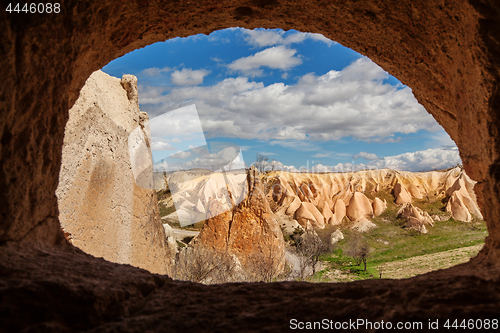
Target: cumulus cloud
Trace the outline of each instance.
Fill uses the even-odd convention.
[[[155,161],[160,160],[170,155],[169,150],[186,150],[188,146],[197,147],[206,145],[205,138],[200,120],[195,105],[189,105],[160,115],[155,117],[150,114],[149,124],[151,137],[151,148],[153,152],[153,157]],[[184,158],[180,154],[180,158]]]
[[[313,155],[312,156],[312,157],[317,158],[323,158],[328,157],[332,154],[330,153],[317,153]]]
[[[386,168],[395,170],[416,172],[421,171],[437,170],[449,168],[461,163],[461,161],[458,150],[455,146],[450,148],[438,148],[406,153],[398,155],[385,157],[371,161],[366,164],[341,163],[329,168],[333,172],[355,171],[367,169],[381,169]]]
[[[154,141],[152,141],[151,146],[151,150],[154,151],[171,150],[175,150],[176,148],[170,144],[167,140],[157,139]]]
[[[455,143],[451,138],[448,133],[447,133],[443,130],[442,130],[430,136],[430,137],[434,142],[437,147],[441,147],[445,148],[456,147]]]
[[[296,168],[294,167],[296,166],[287,166],[282,163],[283,162],[277,161],[262,161],[258,162],[254,162],[251,164],[265,171],[278,170],[290,172],[300,172],[300,170]]]
[[[215,153],[206,153],[182,164],[183,169],[198,168],[215,169],[214,171],[217,169],[227,167],[232,162],[238,164],[240,164],[244,161],[239,157],[240,153],[239,149],[232,147],[227,147]],[[231,165],[231,170],[233,167]]]
[[[191,152],[189,151],[180,151],[176,153],[171,155],[170,157],[181,159],[183,159],[187,158],[191,156]]]
[[[388,168],[398,170],[412,171],[413,172],[425,170],[442,169],[451,167],[461,163],[458,148],[436,148],[422,151],[412,152],[402,154],[394,156],[386,157],[382,159],[370,162],[369,165],[379,168]]]
[[[145,69],[139,73],[139,76],[151,76],[149,77],[158,76],[168,72],[172,70],[171,68],[167,67],[162,68],[152,67],[154,68],[149,68]]]
[[[177,70],[171,73],[172,82],[177,85],[198,85],[203,83],[203,78],[211,72],[203,69],[199,70],[194,70],[186,68],[181,69],[183,70]]]
[[[385,168],[402,171],[409,171],[414,172],[436,170],[449,168],[462,163],[457,148],[436,148],[421,151],[411,152],[398,155],[380,158],[371,161],[365,164],[361,163],[357,164],[353,163],[342,163],[332,166],[320,164],[301,166],[298,169],[293,166],[288,166],[276,161],[274,166],[274,170],[279,170],[297,172],[311,172],[315,173],[332,172],[346,172],[359,171],[369,169],[383,169]],[[270,162],[264,162],[265,170],[272,170]]]
[[[298,32],[291,34],[287,34],[282,30],[274,30],[258,29],[252,30],[242,29],[245,36],[245,41],[250,44],[259,47],[265,47],[277,45],[287,45],[295,43],[300,43],[309,38],[314,40],[323,42],[329,45],[333,44],[334,42],[320,34],[314,33],[306,33]]]
[[[156,172],[165,171],[169,171],[169,167],[167,162],[166,161],[162,161],[159,163],[157,163],[153,165],[153,170]]]
[[[141,108],[148,108],[148,112],[153,115],[166,109],[173,109],[189,103],[195,103],[202,122],[203,129],[208,137],[230,137],[234,138],[268,140],[270,144],[309,151],[318,149],[312,142],[316,140],[325,141],[351,137],[365,141],[398,141],[397,133],[410,134],[420,130],[437,131],[442,129],[437,123],[416,100],[408,87],[400,89],[382,81],[389,75],[367,58],[362,57],[340,71],[332,71],[320,76],[309,74],[303,75],[296,84],[288,85],[277,83],[266,86],[261,82],[251,82],[247,77],[228,78],[212,86],[175,87],[167,96],[156,90],[152,92],[145,91],[146,99],[140,96]],[[170,127],[182,130],[183,126],[170,122]],[[156,103],[149,107],[146,103]]]
[[[377,160],[378,158],[379,157],[375,154],[373,153],[361,152],[359,153],[354,155],[353,158],[356,160],[361,157],[367,160]]]
[[[302,61],[299,57],[294,55],[298,52],[294,49],[290,49],[283,46],[274,46],[247,57],[240,58],[227,65],[230,70],[239,71],[250,76],[259,76],[263,74],[261,67],[267,67],[273,69],[279,69],[285,71],[302,63]]]

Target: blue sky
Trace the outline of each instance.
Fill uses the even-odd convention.
[[[134,51],[109,63],[102,70],[116,78],[130,73],[138,77],[140,108],[148,113],[153,123],[155,117],[188,105],[195,104],[204,135],[208,142],[220,141],[238,145],[247,164],[252,164],[258,152],[278,161],[285,170],[296,170],[302,166],[310,169],[314,166],[324,171],[339,171],[369,167],[376,168],[388,167],[401,170],[416,171],[452,167],[461,161],[454,143],[437,123],[414,98],[410,88],[403,85],[367,58],[318,34],[308,34],[295,31],[232,28],[215,32],[211,34],[172,39]],[[194,136],[185,135],[200,128],[187,125],[190,120],[175,120],[171,116],[169,122],[164,124],[164,136],[153,133],[154,158],[164,157],[201,145],[190,141]]]

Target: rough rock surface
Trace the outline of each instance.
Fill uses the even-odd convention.
[[[396,183],[393,190],[394,192],[395,199],[395,203],[399,205],[410,203],[412,199],[411,195],[408,191],[405,186],[398,182],[399,183]]]
[[[353,221],[357,221],[363,218],[369,217],[373,217],[373,211],[372,204],[368,198],[364,194],[359,192],[355,192],[350,201],[347,207],[346,212],[347,216]]]
[[[264,188],[258,174],[254,169],[250,169],[247,174],[248,196],[232,210],[221,209],[217,200],[212,200],[207,212],[208,216],[213,216],[206,221],[196,240],[197,246],[203,246],[221,252],[226,252],[231,255],[235,255],[243,268],[248,268],[248,258],[259,256],[267,259],[271,253],[274,258],[283,258],[272,262],[276,272],[280,272],[284,264],[284,238],[277,218],[273,213],[264,194]]]
[[[446,192],[451,196],[446,207],[447,212],[451,213],[452,217],[459,221],[470,222],[472,218],[471,213],[479,218],[483,218],[475,200],[475,194],[473,190],[475,183],[469,179],[464,172]]]
[[[345,204],[343,200],[337,200],[335,203],[334,208],[334,212],[332,217],[329,222],[329,224],[334,225],[341,224],[342,220],[346,214],[346,208]]]
[[[341,240],[344,239],[344,236],[340,229],[336,229],[330,236],[330,245],[334,245],[335,244]]]
[[[455,218],[464,221],[471,221],[470,213],[482,218],[477,202],[474,189],[476,182],[472,181],[459,166],[445,171],[420,172],[416,173],[384,169],[342,173],[327,173],[317,174],[274,171],[265,175],[264,179],[266,183],[273,183],[274,190],[279,189],[278,193],[286,193],[286,201],[277,196],[268,195],[269,200],[274,200],[278,206],[277,211],[292,215],[305,227],[308,222],[315,228],[323,227],[321,223],[316,222],[324,219],[325,223],[334,225],[341,224],[345,216],[355,223],[353,227],[359,230],[368,230],[376,226],[369,218],[382,214],[387,207],[387,202],[377,197],[380,191],[390,192],[394,194],[396,204],[404,206],[411,203],[413,199],[421,200],[426,196],[427,200],[448,200],[447,208],[449,212],[455,211]],[[372,203],[360,190],[375,196]],[[294,184],[296,190],[287,187],[288,183]],[[308,197],[302,193],[307,193],[311,189]],[[309,197],[313,197],[313,202],[309,202]]]
[[[304,320],[358,318],[360,312],[370,321],[432,320],[497,317],[500,304],[500,60],[500,7],[492,0],[420,2],[405,0],[394,3],[380,0],[362,1],[262,1],[130,2],[106,0],[62,2],[62,12],[56,15],[0,12],[0,69],[3,81],[0,87],[0,227],[1,321],[7,331],[164,331],[166,326],[173,331],[279,331],[292,317]],[[489,231],[484,250],[467,264],[405,280],[360,281],[348,284],[318,284],[290,283],[207,286],[176,282],[139,269],[94,258],[68,245],[60,227],[55,193],[60,168],[64,129],[68,114],[87,78],[96,70],[125,53],[156,42],[235,26],[292,29],[322,34],[369,57],[411,88],[417,99],[439,122],[458,145],[466,173],[477,182],[477,198]]]
[[[427,233],[427,226],[434,227],[434,222],[428,213],[423,211],[419,208],[410,203],[402,206],[396,214],[407,221],[406,227],[413,229],[422,233]]]
[[[379,216],[386,210],[387,206],[387,200],[386,202],[385,198],[383,202],[380,198],[376,197],[373,202],[372,204],[374,213],[374,216]]]
[[[315,224],[314,222],[313,227],[317,228],[321,228],[321,229],[325,227],[325,218],[322,214],[313,203],[307,202],[303,202],[302,204],[314,217]]]
[[[302,202],[299,207],[295,212],[294,217],[297,221],[302,227],[306,228],[307,224],[310,223],[313,227],[317,227],[318,223],[315,217],[311,211],[307,208],[304,202]]]
[[[69,112],[69,119],[66,126],[59,183],[56,193],[59,205],[59,219],[65,234],[72,244],[90,254],[113,262],[132,265],[157,273],[165,274],[169,265],[169,248],[166,244],[166,236],[159,217],[156,192],[152,189],[147,189],[137,186],[132,170],[129,152],[128,138],[133,129],[146,127],[147,115],[139,111],[137,88],[137,77],[125,74],[122,79],[112,77],[101,71],[97,71],[91,75],[82,89],[79,97]]]

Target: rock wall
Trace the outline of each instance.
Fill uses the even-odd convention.
[[[324,228],[325,224],[338,225],[345,216],[355,223],[353,227],[361,231],[365,231],[377,226],[370,221],[371,217],[380,215],[388,205],[379,198],[381,190],[393,195],[395,204],[400,205],[410,204],[414,200],[426,200],[432,202],[439,200],[447,200],[447,210],[454,219],[469,223],[473,215],[480,219],[483,218],[477,203],[474,188],[477,183],[473,181],[458,167],[445,171],[436,171],[416,173],[386,169],[339,173],[298,173],[275,171],[265,174],[264,181],[269,189],[268,200],[273,200],[278,207],[277,212],[292,216],[306,229],[308,221],[315,228]],[[369,193],[374,197],[373,201],[367,198],[364,193]]]
[[[59,220],[67,238],[73,244],[89,254],[117,263],[128,264],[148,270],[152,272],[166,274],[169,263],[165,232],[159,218],[156,191],[137,186],[133,175],[129,153],[128,136],[137,127],[144,127],[148,116],[139,110],[137,88],[137,77],[125,74],[122,79],[112,77],[101,71],[97,71],[91,75],[82,89],[79,97],[69,112],[69,119],[66,126],[59,183],[56,193],[59,205]]]
[[[253,265],[264,263],[271,265],[276,275],[281,272],[284,266],[284,239],[277,220],[272,211],[264,194],[264,189],[258,173],[255,169],[250,169],[247,174],[248,193],[244,200],[237,205],[233,210],[221,210],[217,200],[212,201],[207,212],[208,216],[213,215],[205,223],[197,238],[196,246],[203,246],[221,252],[226,252],[236,257],[244,270],[251,271]]]

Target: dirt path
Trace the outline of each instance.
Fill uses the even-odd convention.
[[[402,260],[390,262],[385,264],[385,270],[382,276],[384,278],[400,279],[407,278],[426,273],[432,271],[451,267],[461,263],[465,263],[472,257],[476,255],[483,246],[482,244],[478,245],[467,247],[426,255],[418,256]]]

